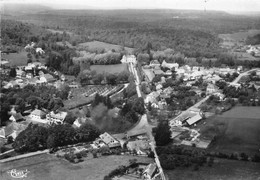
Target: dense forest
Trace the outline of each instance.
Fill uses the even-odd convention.
[[[64,30],[72,32],[81,36],[81,38],[76,39],[77,43],[95,40],[111,43],[134,48],[143,51],[143,48],[149,41],[152,45],[152,49],[156,51],[171,48],[184,54],[189,57],[206,57],[208,58],[217,57],[223,50],[218,47],[219,40],[216,34],[223,33],[230,33],[234,31],[260,27],[260,23],[257,18],[242,16],[235,16],[222,12],[210,12],[195,11],[163,10],[117,10],[113,11],[97,10],[54,10],[45,12],[19,16],[17,19],[39,25],[47,29],[49,28],[63,31]]]
[[[253,36],[249,36],[246,40],[246,44],[251,45],[255,45],[260,44],[260,34],[257,34]]]

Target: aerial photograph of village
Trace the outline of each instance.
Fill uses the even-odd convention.
[[[0,73],[0,180],[12,180],[16,179],[31,180],[260,180],[260,0],[254,0],[29,0],[1,0],[0,5],[0,48],[1,54]]]

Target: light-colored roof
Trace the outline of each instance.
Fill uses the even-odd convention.
[[[19,120],[25,118],[20,114],[22,113],[16,113],[12,115],[9,119],[12,117],[16,120]]]
[[[55,81],[56,80],[52,75],[48,74],[44,74],[43,77],[45,77],[47,81]]]
[[[148,165],[144,172],[145,174],[146,172],[148,176],[149,175],[151,178],[155,172],[157,167],[155,163],[152,163]]]
[[[104,133],[99,136],[104,143],[105,143],[110,147],[115,147],[120,146],[119,140],[118,142],[116,139],[106,132]]]
[[[56,113],[55,114],[52,110],[49,114],[52,118],[59,119],[62,121],[66,118],[67,114],[67,112],[60,111]]]
[[[14,122],[12,122],[12,123],[5,127],[4,129],[4,133],[5,137],[6,137],[12,134],[14,131],[19,132],[20,132],[26,129],[27,126],[26,125]]]
[[[186,121],[189,125],[191,125],[202,119],[201,115],[198,113],[198,114],[190,118]]]
[[[0,136],[1,138],[5,138],[5,132],[4,128],[1,128],[0,131]]]
[[[41,110],[37,109],[35,109],[35,110],[31,112],[31,115],[41,116],[47,114]]]
[[[160,69],[154,69],[153,71],[155,75],[165,74],[164,73],[161,69]]]
[[[153,60],[149,63],[152,64],[156,64],[160,65],[160,64],[158,60]]]
[[[136,140],[134,141],[129,141],[127,144],[127,146],[129,150],[133,150],[136,149],[134,150],[145,149],[150,149],[150,146],[148,141],[142,140]]]

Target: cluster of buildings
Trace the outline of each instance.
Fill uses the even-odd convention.
[[[36,85],[34,86],[43,85],[51,85],[57,87],[55,88],[60,88],[65,82],[66,79],[64,75],[57,72],[50,72],[48,68],[44,65],[43,65],[39,62],[31,62],[33,63],[29,63],[25,66],[17,66],[15,70],[16,72],[16,77],[8,81],[3,80],[1,83],[2,87],[6,89],[18,87],[18,88],[22,88],[26,86],[27,85]],[[7,68],[1,69],[1,73],[5,73],[7,77],[8,75],[9,77],[10,68],[6,67]],[[68,85],[72,88],[77,88],[80,86],[77,84],[70,84]],[[8,71],[6,70],[9,69]]]
[[[43,48],[37,47],[36,48],[36,43],[32,42],[30,43],[25,46],[25,50],[28,52],[30,52],[34,51],[38,54],[41,55],[45,54],[45,51],[41,49]]]
[[[44,126],[54,124],[60,124],[64,123],[64,121],[67,115],[67,112],[60,111],[56,112],[52,111],[48,113],[44,111],[38,109],[34,109],[28,116],[24,116],[20,113],[14,112],[16,111],[10,111],[11,115],[9,119],[8,125],[6,126],[1,127],[0,132],[0,138],[2,138],[2,141],[6,142],[10,136],[11,138],[12,136],[12,140],[15,140],[19,133],[26,129],[28,125],[30,123],[42,125]]]
[[[246,51],[247,53],[252,54],[256,57],[260,57],[260,46],[258,45],[259,46],[254,45],[250,45],[246,48],[248,48]]]

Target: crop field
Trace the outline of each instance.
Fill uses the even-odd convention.
[[[219,137],[210,145],[209,150],[217,151],[230,154],[236,152],[241,153],[243,152],[249,155],[253,155],[259,153],[260,143],[260,133],[259,129],[260,125],[260,114],[259,107],[244,107],[236,107],[230,110],[219,116],[214,117],[206,120],[207,125],[201,129],[203,133],[203,128],[207,128],[218,131]]]
[[[103,96],[111,95],[112,94],[118,91],[124,87],[124,85],[111,86],[97,85],[89,85],[91,86],[81,87],[83,88],[72,89],[72,97],[68,100],[64,101],[64,105],[65,107],[70,109],[77,106],[89,103],[94,99],[96,93],[98,93]]]
[[[198,171],[194,171],[191,166],[191,168],[177,168],[173,170],[170,170],[164,171],[168,179],[187,180],[221,180],[219,179],[228,180],[256,180],[260,178],[260,163],[247,162],[241,161],[232,160],[220,159],[215,159],[215,160],[212,167],[208,167],[207,165],[200,167]]]
[[[23,50],[23,51],[16,53],[3,54],[2,57],[3,58],[8,60],[10,62],[6,65],[13,66],[20,66],[27,65],[27,52]],[[44,59],[40,57],[39,56],[39,60],[41,63],[45,63],[45,59]],[[32,60],[34,63],[36,60],[33,55]]]
[[[119,51],[121,48],[121,46],[119,45],[107,43],[99,41],[92,41],[90,42],[81,43],[77,46],[93,49],[105,49],[105,51],[111,51],[113,48],[115,51]],[[133,48],[131,48],[125,47],[125,51],[126,49],[130,54],[133,50]]]
[[[1,172],[0,177],[1,180],[13,180],[7,172],[12,169],[22,170],[26,170],[31,171],[27,175],[26,180],[87,180],[103,180],[104,176],[108,175],[111,171],[115,169],[121,165],[128,165],[130,159],[136,159],[140,162],[147,162],[147,163],[151,162],[151,159],[146,157],[126,156],[118,156],[114,155],[108,156],[104,156],[97,158],[92,159],[88,159],[82,162],[77,164],[73,164],[63,159],[58,159],[52,155],[46,154],[41,155],[15,161],[7,162],[9,163],[0,164],[0,168]]]
[[[124,72],[128,72],[128,68],[127,64],[115,64],[113,65],[91,65],[90,69],[96,71],[98,75],[99,74],[107,73],[110,74],[115,74],[120,73],[126,71]]]

